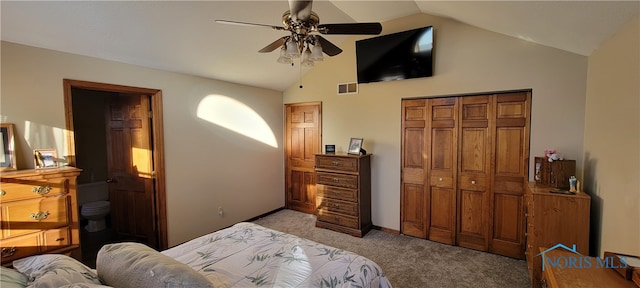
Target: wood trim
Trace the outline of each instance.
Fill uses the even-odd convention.
[[[65,108],[65,121],[67,144],[67,155],[71,156],[69,160],[69,165],[75,166],[75,146],[74,135],[72,101],[72,88],[122,93],[139,94],[146,94],[150,96],[152,111],[153,149],[155,177],[155,186],[156,211],[157,215],[156,224],[156,228],[158,235],[158,247],[160,251],[168,248],[167,214],[166,203],[166,183],[165,164],[164,141],[162,91],[158,89],[143,88],[137,87],[102,83],[67,79],[63,79],[64,102]]]

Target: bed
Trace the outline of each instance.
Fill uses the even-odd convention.
[[[164,251],[158,252],[142,244],[129,242],[105,245],[97,254],[96,269],[90,269],[74,259],[63,255],[45,254],[14,261],[14,269],[2,268],[2,287],[139,287],[384,287],[391,287],[381,268],[374,262],[360,255],[247,222],[242,222],[228,228],[199,237]],[[4,280],[15,281],[10,286]]]

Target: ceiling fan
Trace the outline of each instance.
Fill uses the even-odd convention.
[[[312,1],[288,0],[290,9],[284,12],[282,19],[283,26],[276,26],[235,21],[223,20],[216,20],[217,23],[250,26],[266,27],[276,30],[289,31],[291,35],[283,36],[257,52],[268,53],[280,48],[280,56],[277,62],[288,64],[293,64],[293,58],[298,58],[303,55],[301,64],[307,66],[313,66],[313,61],[322,61],[323,57],[322,52],[332,57],[339,54],[343,51],[338,47],[320,35],[312,33],[318,33],[328,35],[334,34],[351,35],[379,35],[382,29],[381,24],[376,22],[360,23],[320,24],[318,15],[312,11]]]

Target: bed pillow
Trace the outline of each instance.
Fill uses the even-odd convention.
[[[98,275],[105,285],[121,288],[133,287],[138,288],[147,287],[151,288],[162,287],[177,287],[203,288],[213,287],[213,285],[209,280],[187,265],[165,255],[143,244],[130,242],[125,243],[107,244],[100,249],[97,255],[96,268]]]
[[[101,284],[95,270],[91,269],[75,259],[65,255],[57,254],[44,254],[42,255],[37,255],[13,261],[13,265],[15,269],[29,277],[28,285],[35,287],[58,287],[70,284],[78,283]]]
[[[11,269],[6,267],[0,266],[0,287],[5,288],[23,288],[27,286],[28,282],[28,277],[25,275],[14,269]]]

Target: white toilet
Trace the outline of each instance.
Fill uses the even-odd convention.
[[[78,202],[81,206],[80,211],[81,216],[88,220],[88,224],[84,227],[86,231],[91,232],[103,231],[106,227],[105,217],[110,213],[110,203],[108,200],[108,187],[106,182],[102,181],[103,182],[96,182],[78,185]]]
[[[81,211],[81,215],[87,219],[88,219],[88,223],[84,228],[89,232],[95,232],[104,230],[106,227],[105,216],[110,213],[110,201],[96,201],[94,202],[89,202],[82,205]]]

